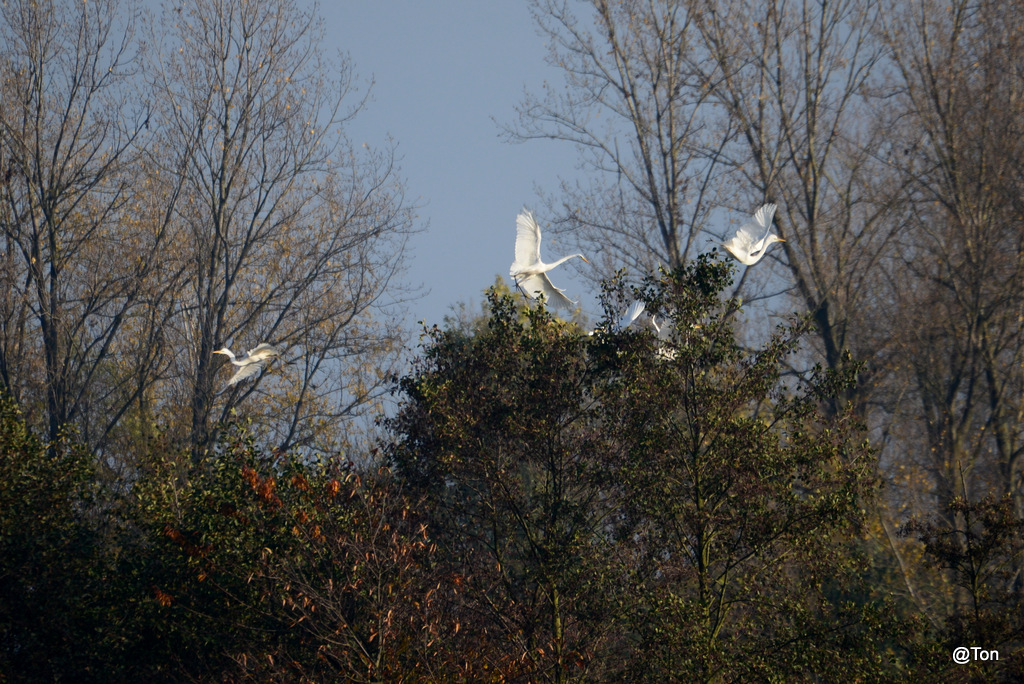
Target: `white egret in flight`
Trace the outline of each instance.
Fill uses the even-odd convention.
[[[554,287],[546,273],[569,259],[578,257],[589,263],[583,255],[578,253],[563,257],[552,263],[543,263],[540,258],[541,231],[531,212],[524,210],[517,217],[517,234],[515,246],[515,258],[510,268],[510,275],[521,290],[530,298],[537,298],[539,294],[544,294],[549,303],[563,305],[568,309],[575,303],[567,297],[562,289]]]
[[[619,320],[617,326],[617,330],[624,330],[630,326],[640,315],[644,311],[646,304],[643,300],[635,300]]]
[[[231,363],[239,368],[228,381],[227,386],[229,387],[258,373],[264,368],[269,359],[281,356],[277,349],[266,343],[262,343],[247,352],[245,356],[238,358],[226,347],[215,351],[212,353],[226,355]]]
[[[770,232],[773,218],[776,208],[776,204],[764,204],[754,213],[754,220],[743,225],[729,241],[722,243],[724,247],[730,251],[734,257],[744,264],[749,266],[758,262],[764,255],[767,249],[775,241],[785,242],[777,235]]]
[[[615,331],[622,331],[629,327],[641,314],[645,310],[646,303],[641,300],[635,300],[620,318],[614,328]],[[598,330],[593,330],[588,333],[589,336],[596,334]]]

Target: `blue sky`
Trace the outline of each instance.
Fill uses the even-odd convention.
[[[515,106],[523,100],[524,89],[537,92],[545,81],[560,83],[560,72],[545,62],[546,47],[524,0],[348,0],[320,5],[327,24],[327,50],[347,52],[363,81],[374,80],[371,101],[347,131],[355,144],[383,145],[389,135],[397,142],[408,199],[420,205],[420,226],[427,229],[412,239],[408,283],[425,286],[425,295],[409,305],[409,326],[421,320],[437,324],[459,300],[476,306],[497,274],[507,275],[513,256],[516,215],[523,206],[540,209],[537,188],[554,189],[561,178],[575,177],[576,151],[569,145],[549,140],[514,144],[502,140],[500,125],[515,122]],[[551,280],[595,314],[594,298],[585,284],[573,277],[570,269],[554,271]],[[575,250],[544,235],[541,257],[548,261]],[[547,224],[543,212],[537,212],[542,228]]]

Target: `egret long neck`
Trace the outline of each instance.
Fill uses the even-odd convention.
[[[563,257],[555,261],[550,264],[550,268],[553,268],[573,258],[580,258],[585,259],[582,254],[577,253]]]

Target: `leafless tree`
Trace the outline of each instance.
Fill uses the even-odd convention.
[[[324,31],[314,13],[289,0],[255,3],[240,0],[188,1],[164,12],[152,37],[152,84],[156,106],[150,162],[160,173],[180,178],[184,192],[173,208],[177,244],[166,258],[180,261],[184,274],[174,327],[176,363],[161,400],[166,408],[191,407],[189,431],[196,454],[210,441],[212,426],[241,409],[263,427],[266,437],[283,448],[346,434],[339,421],[378,395],[398,341],[398,324],[388,307],[413,215],[405,204],[392,150],[357,152],[344,135],[344,127],[364,102],[350,62],[325,59],[320,46]],[[229,343],[238,348],[250,347],[268,341],[286,350],[285,361],[254,381],[225,390],[214,349]]]
[[[587,273],[596,281],[624,266],[635,272],[648,272],[660,265],[674,268],[693,256],[700,245],[699,235],[721,189],[717,181],[722,171],[718,153],[734,134],[731,122],[710,118],[711,84],[702,73],[693,14],[684,2],[590,0],[582,19],[562,0],[535,0],[534,13],[550,45],[549,62],[560,69],[565,79],[565,89],[550,85],[541,96],[528,95],[520,110],[519,124],[508,129],[512,140],[551,139],[575,144],[588,181],[565,185],[551,204],[560,204],[561,220],[552,225],[553,234],[568,237],[600,265]]]
[[[928,482],[920,485],[940,507],[958,495],[976,496],[994,489],[1016,497],[1018,515],[1024,514],[1022,478],[1024,395],[1024,228],[1021,197],[1024,162],[1024,18],[1010,5],[992,2],[938,2],[919,0],[885,12],[884,36],[894,64],[890,99],[893,103],[894,165],[907,180],[902,197],[906,219],[889,282],[903,320],[891,320],[899,345],[899,375],[905,387],[902,402],[891,406],[896,419],[916,421],[922,440],[901,444]]]
[[[748,301],[765,297],[766,292],[786,292],[817,321],[816,355],[830,367],[839,367],[848,348],[861,358],[874,358],[887,343],[861,326],[858,317],[873,301],[878,265],[894,230],[889,194],[878,195],[878,175],[888,170],[879,152],[881,129],[874,126],[866,96],[883,51],[873,28],[879,17],[875,0],[842,0],[826,3],[670,0],[588,1],[582,20],[563,1],[534,2],[536,16],[551,45],[550,61],[564,73],[567,85],[527,99],[521,109],[520,125],[511,131],[516,139],[549,138],[575,143],[592,184],[562,188],[563,220],[553,229],[603,261],[595,276],[605,277],[618,268],[647,271],[658,264],[676,266],[707,245],[707,238],[724,238],[730,229],[710,225],[725,217],[721,208],[744,220],[765,200],[780,204],[777,220],[787,243],[759,268],[762,273],[774,265],[773,275],[748,285],[749,268],[742,271],[735,293]],[[788,299],[765,307],[791,307]]]
[[[0,91],[5,105],[0,109],[2,263],[0,276],[6,294],[0,308],[0,380],[5,391],[15,397],[52,440],[73,425],[93,448],[101,447],[121,418],[153,380],[157,359],[138,349],[140,339],[150,336],[161,307],[151,297],[168,234],[139,220],[132,166],[136,158],[135,146],[148,113],[133,100],[131,86],[137,67],[133,34],[136,22],[134,10],[114,0],[91,2],[4,3],[0,8]]]
[[[315,15],[292,2],[194,1],[166,10],[145,37],[146,58],[136,58],[138,10],[111,0],[94,3],[8,3],[0,7],[3,110],[0,114],[0,220],[3,232],[0,277],[10,295],[0,302],[0,383],[53,438],[72,425],[93,449],[126,447],[164,424],[173,440],[191,442],[197,455],[209,441],[212,427],[240,410],[262,427],[261,435],[280,447],[344,441],[350,426],[338,420],[357,413],[379,396],[399,345],[400,272],[413,209],[405,203],[392,148],[355,150],[344,134],[346,124],[364,100],[350,62],[324,59],[321,49],[322,28]],[[256,381],[225,390],[212,351],[225,343],[241,350],[267,340],[285,350],[285,360]]]
[[[713,100],[739,130],[735,143],[723,150],[739,207],[751,207],[767,199],[779,203],[777,222],[785,239],[784,249],[770,253],[800,308],[815,317],[818,355],[828,368],[842,365],[844,352],[852,349],[857,357],[871,361],[886,342],[872,337],[860,314],[874,301],[879,259],[885,254],[894,229],[886,196],[875,196],[879,185],[873,180],[884,169],[878,150],[882,145],[865,99],[883,52],[873,30],[878,20],[877,3],[872,0],[794,3],[782,0],[760,3],[738,0],[728,3],[700,2],[697,23],[715,69],[705,78],[716,83]]]

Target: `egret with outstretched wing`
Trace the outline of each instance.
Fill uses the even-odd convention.
[[[641,315],[644,310],[646,305],[644,301],[640,300],[635,300],[620,318],[613,329],[616,332],[625,330]],[[603,327],[588,332],[589,337],[595,335],[600,330],[604,328]]]
[[[578,253],[563,257],[552,263],[541,262],[540,255],[541,231],[531,212],[524,210],[517,217],[517,234],[515,246],[515,259],[510,268],[510,275],[516,284],[528,297],[537,298],[539,294],[543,294],[549,303],[558,304],[571,308],[575,303],[567,297],[562,289],[554,287],[546,273],[569,259],[578,257],[589,263],[583,255]]]
[[[779,236],[770,232],[773,218],[776,210],[776,204],[765,204],[760,207],[754,215],[753,221],[749,222],[738,229],[734,237],[721,244],[732,253],[734,257],[742,263],[749,266],[758,262],[764,255],[769,245],[777,241],[784,242]]]
[[[646,306],[645,302],[641,300],[635,300],[619,320],[617,324],[617,330],[624,330],[630,326],[643,312]]]
[[[215,351],[212,353],[226,355],[231,363],[239,368],[228,381],[227,386],[230,387],[260,372],[271,358],[279,357],[281,353],[268,343],[262,343],[247,352],[245,356],[239,358],[226,347]]]

